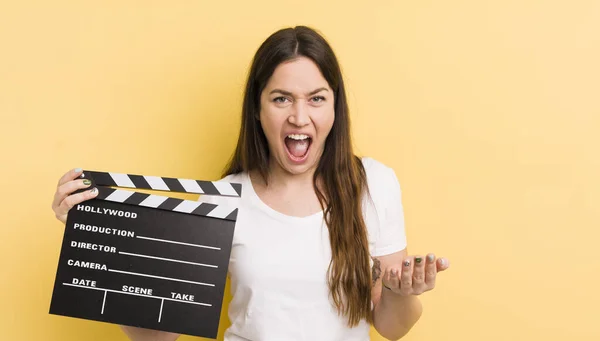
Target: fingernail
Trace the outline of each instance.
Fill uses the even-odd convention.
[[[404,262],[404,266],[408,267],[409,265],[410,267],[410,260],[405,260]]]
[[[74,171],[77,173],[82,172],[82,168],[76,168]]]
[[[445,267],[446,265],[447,267],[447,260],[444,258],[442,258],[441,261],[441,265]]]
[[[434,261],[435,257],[435,255],[433,254],[428,254],[427,259],[429,263],[430,261],[430,263]]]
[[[392,269],[391,272],[392,275],[397,275],[397,270],[396,269]]]
[[[422,259],[421,257],[415,257],[415,262],[417,263],[421,263]]]
[[[87,179],[84,179],[83,182],[83,184],[87,186],[91,185],[91,181]]]
[[[96,187],[95,187],[91,189],[90,192],[90,193],[95,195],[95,193],[96,195],[98,191]]]

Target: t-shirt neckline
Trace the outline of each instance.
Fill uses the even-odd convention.
[[[251,200],[260,210],[269,215],[281,221],[292,223],[306,223],[315,219],[322,220],[323,214],[323,210],[304,217],[292,216],[282,213],[272,208],[263,201],[262,200],[255,191],[252,181],[250,177],[249,172],[244,172],[244,181],[246,185],[244,190],[249,196]]]

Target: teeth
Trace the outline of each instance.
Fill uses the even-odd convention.
[[[309,136],[304,134],[291,134],[286,137],[296,140],[303,140],[309,138]]]

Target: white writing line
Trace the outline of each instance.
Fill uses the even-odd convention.
[[[125,292],[116,290],[100,288],[96,287],[92,287],[81,285],[77,285],[69,283],[61,283],[64,285],[68,286],[84,288],[88,289],[112,292],[117,293],[138,296],[152,298],[166,300],[183,303],[193,304],[211,307],[213,305],[211,304],[204,303],[198,302],[193,302],[180,300],[169,298],[157,296],[153,296],[133,293]]]
[[[105,289],[104,294],[104,296],[103,301],[101,313],[102,315],[104,312],[105,302],[106,300],[107,292]]]
[[[222,249],[218,247],[208,246],[204,245],[187,243],[169,240],[140,236],[136,235],[137,238],[149,240],[158,241],[162,242],[169,243],[184,245],[202,248],[212,249],[216,250],[220,250]]]
[[[199,282],[192,281],[179,279],[166,277],[138,273],[119,270],[112,269],[108,269],[108,271],[113,272],[121,273],[146,277],[162,279],[188,283],[201,285],[214,287],[215,285],[214,284]]]
[[[119,251],[118,253],[121,254],[140,257],[154,259],[162,260],[181,263],[196,265],[201,266],[215,268],[219,268],[217,267],[219,266],[200,263],[172,259],[153,256],[138,254],[126,252]]]
[[[162,312],[164,302],[164,298],[163,300],[162,298],[161,303],[159,315],[158,321],[159,323],[161,322]]]

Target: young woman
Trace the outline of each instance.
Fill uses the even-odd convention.
[[[406,334],[421,316],[422,306],[417,296],[434,288],[437,273],[448,268],[448,260],[433,255],[411,256],[407,254],[401,191],[396,175],[392,169],[370,158],[355,156],[352,148],[347,100],[340,68],[334,53],[322,36],[308,27],[294,27],[275,32],[260,46],[253,60],[246,87],[242,111],[242,122],[237,148],[224,176],[224,181],[243,183],[242,199],[212,198],[200,200],[217,202],[234,199],[240,208],[231,253],[229,272],[233,297],[229,307],[230,326],[224,334],[227,341],[255,340],[259,341],[317,340],[369,341],[370,324],[386,339],[395,340]],[[52,205],[57,218],[65,223],[70,207],[96,196],[94,189],[71,195],[76,190],[88,186],[79,177],[81,169],[69,171],[61,179]],[[176,334],[123,326],[125,333],[133,340],[176,340]]]

